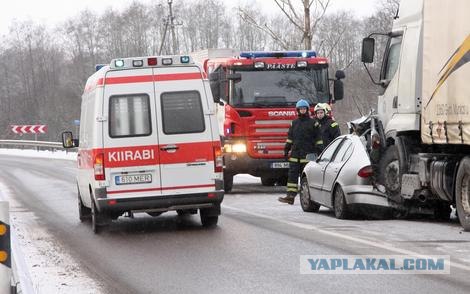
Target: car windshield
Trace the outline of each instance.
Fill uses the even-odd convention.
[[[319,69],[285,70],[246,71],[240,70],[235,72],[241,74],[241,80],[232,84],[231,98],[229,104],[238,107],[279,107],[294,106],[297,101],[301,98],[306,99],[312,104],[328,102],[329,98],[329,89],[327,72],[327,68],[317,68]]]

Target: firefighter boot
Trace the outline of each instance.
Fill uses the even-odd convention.
[[[279,201],[283,203],[286,203],[292,205],[294,204],[295,198],[296,195],[291,193],[288,193],[287,196],[283,197],[279,197],[278,200]]]

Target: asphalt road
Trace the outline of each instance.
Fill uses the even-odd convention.
[[[11,189],[12,196],[20,202],[25,210],[33,211],[38,218],[84,267],[92,277],[100,282],[107,293],[350,293],[460,293],[468,293],[470,288],[470,233],[463,232],[455,219],[450,222],[437,222],[427,219],[401,220],[336,220],[332,212],[323,209],[318,213],[303,213],[298,202],[293,206],[279,203],[275,200],[283,193],[283,187],[263,187],[258,181],[243,176],[235,178],[234,191],[225,197],[218,227],[211,229],[201,228],[198,215],[182,217],[170,212],[154,218],[141,213],[134,219],[120,218],[100,235],[93,235],[89,223],[80,223],[77,212],[75,180],[75,162],[71,161],[15,157],[0,155],[0,181]],[[394,275],[390,274],[316,275],[300,275],[299,260],[301,255],[400,255],[405,254],[451,255],[451,273],[442,275]]]

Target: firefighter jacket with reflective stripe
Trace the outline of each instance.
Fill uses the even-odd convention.
[[[317,153],[318,151],[315,144],[320,138],[320,133],[319,124],[313,119],[308,116],[303,116],[293,120],[288,132],[288,137],[285,146],[284,152],[286,157],[289,151],[291,151],[291,156],[290,160],[301,159],[305,159],[306,155],[310,153]]]
[[[321,138],[317,143],[318,146],[322,149],[323,149],[329,145],[333,140],[341,134],[339,126],[337,122],[330,118],[325,116],[325,117],[320,120],[319,119],[315,120],[319,123],[319,125],[321,132]]]

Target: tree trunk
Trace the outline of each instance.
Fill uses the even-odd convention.
[[[303,37],[304,41],[304,49],[307,50],[311,50],[312,43],[311,26],[310,17],[310,13],[309,0],[305,0],[303,1],[304,9],[304,33]]]

